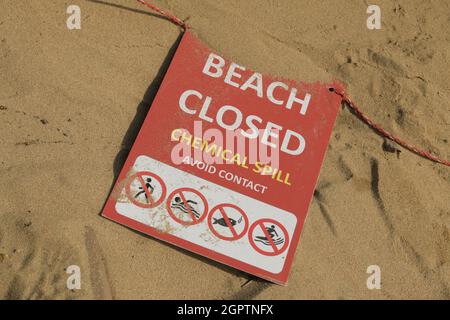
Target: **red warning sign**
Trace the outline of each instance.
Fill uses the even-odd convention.
[[[230,241],[234,241],[239,239],[243,237],[247,231],[249,226],[248,218],[244,211],[236,205],[230,204],[220,204],[212,209],[208,217],[208,224],[210,229],[214,235],[223,240]]]
[[[204,220],[208,211],[208,204],[206,198],[197,190],[190,188],[180,188],[173,191],[168,197],[166,204],[169,215],[177,222],[184,225],[196,225]]]
[[[234,63],[205,45],[188,29],[183,35],[140,131],[118,178],[119,182],[125,180],[130,170],[139,171],[124,188],[120,183],[115,185],[121,196],[111,195],[104,208],[103,216],[157,238],[233,267],[280,284],[286,283],[326,150],[336,116],[340,108],[341,96],[329,91],[331,87],[342,92],[342,85],[337,82],[330,83],[295,81],[265,75]],[[121,201],[125,192],[130,201]],[[141,208],[150,208],[145,215]],[[296,61],[284,61],[290,65]]]
[[[285,227],[277,221],[272,219],[260,219],[252,224],[249,231],[249,239],[250,243],[255,250],[261,254],[267,256],[276,256],[281,254],[288,248],[289,244],[289,235]]]
[[[147,171],[143,171],[136,173],[130,177],[126,186],[126,194],[129,200],[134,204],[139,207],[144,208],[153,208],[157,206],[162,203],[166,195],[166,187],[162,179],[157,175],[151,172]]]

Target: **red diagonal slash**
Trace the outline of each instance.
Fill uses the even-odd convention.
[[[246,233],[248,229],[249,225],[248,218],[244,210],[236,205],[228,203],[222,203],[213,208],[210,212],[208,218],[208,224],[211,231],[214,235],[222,240],[229,241],[235,241],[241,239]],[[212,220],[215,219],[213,215],[216,215],[217,211],[219,212],[233,236],[226,236],[217,230],[217,226],[214,226]],[[235,226],[233,226],[225,210],[226,208],[230,214],[230,210],[235,211],[240,214],[242,220],[243,226],[242,230],[239,234]]]
[[[149,171],[142,171],[134,174],[127,178],[126,179],[125,191],[126,195],[131,202],[135,205],[141,208],[153,208],[159,205],[163,202],[166,195],[167,190],[165,185],[162,179],[157,175]],[[152,192],[147,187],[143,177],[146,176],[151,177],[153,182],[156,183],[155,188],[160,189],[160,196],[157,200],[152,196]],[[134,186],[132,189],[132,184],[137,181],[141,185],[142,189],[146,196],[148,203],[135,198],[136,194],[135,195]]]
[[[249,240],[250,244],[255,250],[261,254],[268,256],[276,256],[284,252],[288,248],[289,244],[289,234],[286,228],[279,222],[273,219],[265,218],[256,221],[252,224],[249,230]],[[277,226],[283,234],[284,242],[281,247],[277,246],[265,226],[266,223],[272,224]],[[271,247],[272,247],[273,251],[267,250],[267,251],[257,245],[255,241],[255,236],[254,234],[257,227],[261,228],[264,235]]]
[[[208,211],[208,204],[207,200],[203,194],[192,188],[186,188],[178,188],[171,192],[166,201],[166,205],[167,211],[174,221],[178,223],[186,226],[190,226],[198,224],[202,222],[206,218]],[[186,207],[187,212],[191,218],[184,220],[174,213],[171,207],[172,205],[172,201],[176,196],[180,196],[182,202]],[[194,214],[194,210],[188,203],[188,201],[185,196],[186,192],[188,195],[193,194],[199,199],[200,199],[202,204],[198,203],[197,205],[201,206],[203,203],[203,208],[202,212],[198,211],[199,217]]]
[[[194,223],[197,223],[197,219],[190,206],[187,202],[187,201],[182,192],[179,192],[179,194],[181,198],[183,203],[185,204],[189,214],[191,217]]]
[[[147,199],[148,200],[150,205],[153,206],[154,202],[155,202],[149,189],[148,189],[144,180],[142,177],[142,175],[138,175],[137,178],[141,184],[146,195]]]
[[[278,247],[275,244],[272,238],[268,232],[265,227],[264,222],[260,222],[259,225],[261,228],[264,234],[268,241],[271,245],[274,251],[274,253],[278,253],[279,251]]]
[[[239,238],[239,236],[234,227],[229,220],[229,219],[224,210],[223,207],[220,207],[219,210],[223,217],[228,227],[232,233],[234,238],[235,239]]]

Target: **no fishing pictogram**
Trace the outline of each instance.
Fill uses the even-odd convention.
[[[129,177],[126,186],[126,194],[129,200],[135,205],[142,208],[154,208],[162,203],[166,195],[166,188],[165,184],[161,178],[157,175],[149,171],[142,171],[136,173]]]
[[[183,225],[196,225],[204,220],[208,211],[208,204],[206,199],[203,194],[196,190],[191,188],[180,188],[173,191],[168,197],[166,203],[168,213],[175,221]]]
[[[237,206],[232,204],[220,204],[213,208],[210,213],[208,217],[208,224],[210,229],[214,235],[223,240],[230,241],[234,241],[239,239],[243,237],[247,231],[249,226],[249,221],[247,216],[243,210]]]
[[[272,219],[260,219],[253,223],[249,231],[249,240],[252,247],[259,253],[263,255],[270,256],[276,256],[281,254],[288,248],[289,244],[289,235],[285,227],[277,221]]]

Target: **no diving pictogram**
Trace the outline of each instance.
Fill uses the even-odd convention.
[[[202,222],[205,218],[208,211],[208,204],[206,198],[198,191],[194,189],[190,188],[180,188],[173,191],[168,197],[166,203],[168,212],[171,217],[177,222],[184,225],[194,225]]]
[[[210,213],[208,217],[208,224],[213,234],[219,238],[223,240],[230,241],[238,240],[244,236],[248,229],[249,223],[248,218],[244,211],[236,205],[230,204],[220,204],[213,208]]]
[[[139,207],[144,208],[154,208],[162,203],[166,195],[166,187],[162,179],[157,175],[149,171],[142,171],[134,174],[129,178],[125,188],[128,199],[134,204]]]
[[[261,219],[254,222],[250,228],[249,233],[249,241],[252,247],[258,252],[263,255],[270,256],[276,256],[284,252],[287,248],[289,244],[289,235],[285,227],[277,221],[272,219]]]

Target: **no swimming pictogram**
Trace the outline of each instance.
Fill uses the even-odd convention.
[[[190,188],[180,188],[173,191],[168,197],[166,203],[168,213],[175,221],[183,225],[196,225],[204,220],[208,211],[208,204],[206,198],[197,190]]]
[[[263,255],[270,256],[276,256],[281,254],[288,248],[289,244],[289,235],[285,227],[277,221],[272,219],[261,219],[254,222],[250,228],[249,233],[249,240],[252,247],[259,253]]]
[[[126,194],[129,200],[135,205],[142,208],[154,208],[162,203],[166,195],[166,187],[162,179],[157,175],[149,171],[142,171],[134,174],[129,178],[125,188],[126,188]]]
[[[244,236],[248,229],[249,223],[248,218],[244,211],[236,205],[230,204],[220,204],[213,208],[210,213],[208,217],[208,224],[210,229],[214,235],[223,240],[230,241],[238,240]]]

